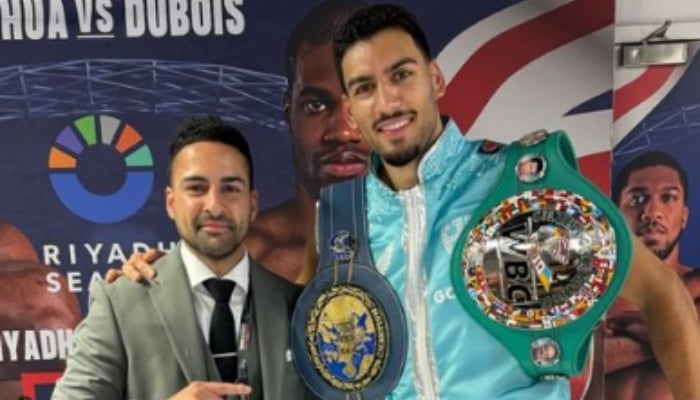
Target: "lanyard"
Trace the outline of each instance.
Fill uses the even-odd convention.
[[[246,299],[241,317],[241,326],[239,335],[237,356],[238,354],[238,364],[237,383],[245,384],[249,384],[248,367],[248,363],[249,349],[251,338],[254,334],[254,319],[253,321],[254,308],[252,300],[252,285],[249,285],[249,289],[246,296]],[[248,396],[240,396],[244,399]]]

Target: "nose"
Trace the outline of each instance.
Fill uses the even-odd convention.
[[[390,115],[401,109],[401,103],[402,101],[400,91],[398,85],[391,83],[379,83],[377,86],[377,104],[379,111]]]
[[[351,127],[348,123],[347,119],[341,110],[338,110],[333,113],[327,126],[326,131],[323,137],[324,142],[329,143],[357,143],[361,141],[361,135],[357,129]]]
[[[650,197],[646,204],[644,206],[642,210],[642,217],[641,215],[642,220],[648,222],[662,220],[664,216],[662,212],[661,213],[660,201],[654,197]]]
[[[211,189],[208,193],[205,199],[204,210],[206,213],[213,217],[218,217],[222,215],[223,211],[222,203],[219,192],[217,190]]]

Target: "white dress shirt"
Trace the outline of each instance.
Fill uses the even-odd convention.
[[[194,300],[194,306],[200,328],[208,345],[209,342],[209,334],[212,315],[215,303],[214,299],[202,283],[211,278],[218,278],[215,274],[195,256],[187,244],[183,241],[180,247],[182,260],[185,266]],[[236,285],[230,299],[229,304],[234,317],[237,336],[240,331],[241,319],[249,287],[249,274],[250,266],[247,250],[239,263],[225,275],[219,279],[232,280]]]

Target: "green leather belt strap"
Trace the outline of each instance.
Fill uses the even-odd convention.
[[[500,183],[487,197],[458,239],[451,261],[452,280],[457,296],[467,312],[508,348],[529,375],[542,378],[578,375],[583,368],[590,348],[591,334],[620,291],[628,272],[631,259],[631,238],[625,222],[614,204],[590,182],[579,174],[575,155],[570,140],[562,130],[548,134],[531,135],[509,146],[505,167]],[[501,251],[502,247],[527,260],[527,281],[521,280],[525,286],[532,284],[535,299],[526,305],[510,303],[513,297],[503,300],[505,291],[516,282],[505,277]],[[565,249],[561,264],[572,271],[568,276],[557,273],[550,254],[537,258],[544,246],[537,241],[542,231],[553,232],[546,251],[551,251],[551,244],[558,240]],[[535,348],[542,351],[541,343],[551,343],[558,347],[555,361],[551,363],[535,363]],[[502,238],[508,235],[508,223],[529,227],[528,231],[505,245]],[[499,257],[480,257],[477,253],[486,252],[488,242],[490,251]],[[497,284],[493,278],[494,266],[489,270],[488,263],[498,265]],[[579,249],[589,244],[592,249],[587,253]],[[540,224],[541,229],[533,228],[533,220]],[[532,265],[543,265],[540,270]],[[524,294],[531,295],[526,287]]]

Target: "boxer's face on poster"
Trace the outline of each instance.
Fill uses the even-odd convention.
[[[627,184],[622,190],[619,206],[634,233],[652,250],[662,258],[665,258],[675,245],[680,234],[687,222],[688,216],[688,209],[684,200],[685,193],[678,173],[674,169],[664,166],[652,166],[639,169],[631,173]]]
[[[369,149],[358,132],[348,126],[341,109],[341,88],[334,68],[331,42],[320,44],[302,44],[297,55],[295,78],[291,88],[289,99],[288,118],[292,137],[293,155],[297,177],[315,198],[320,188],[329,184],[365,174]]]

